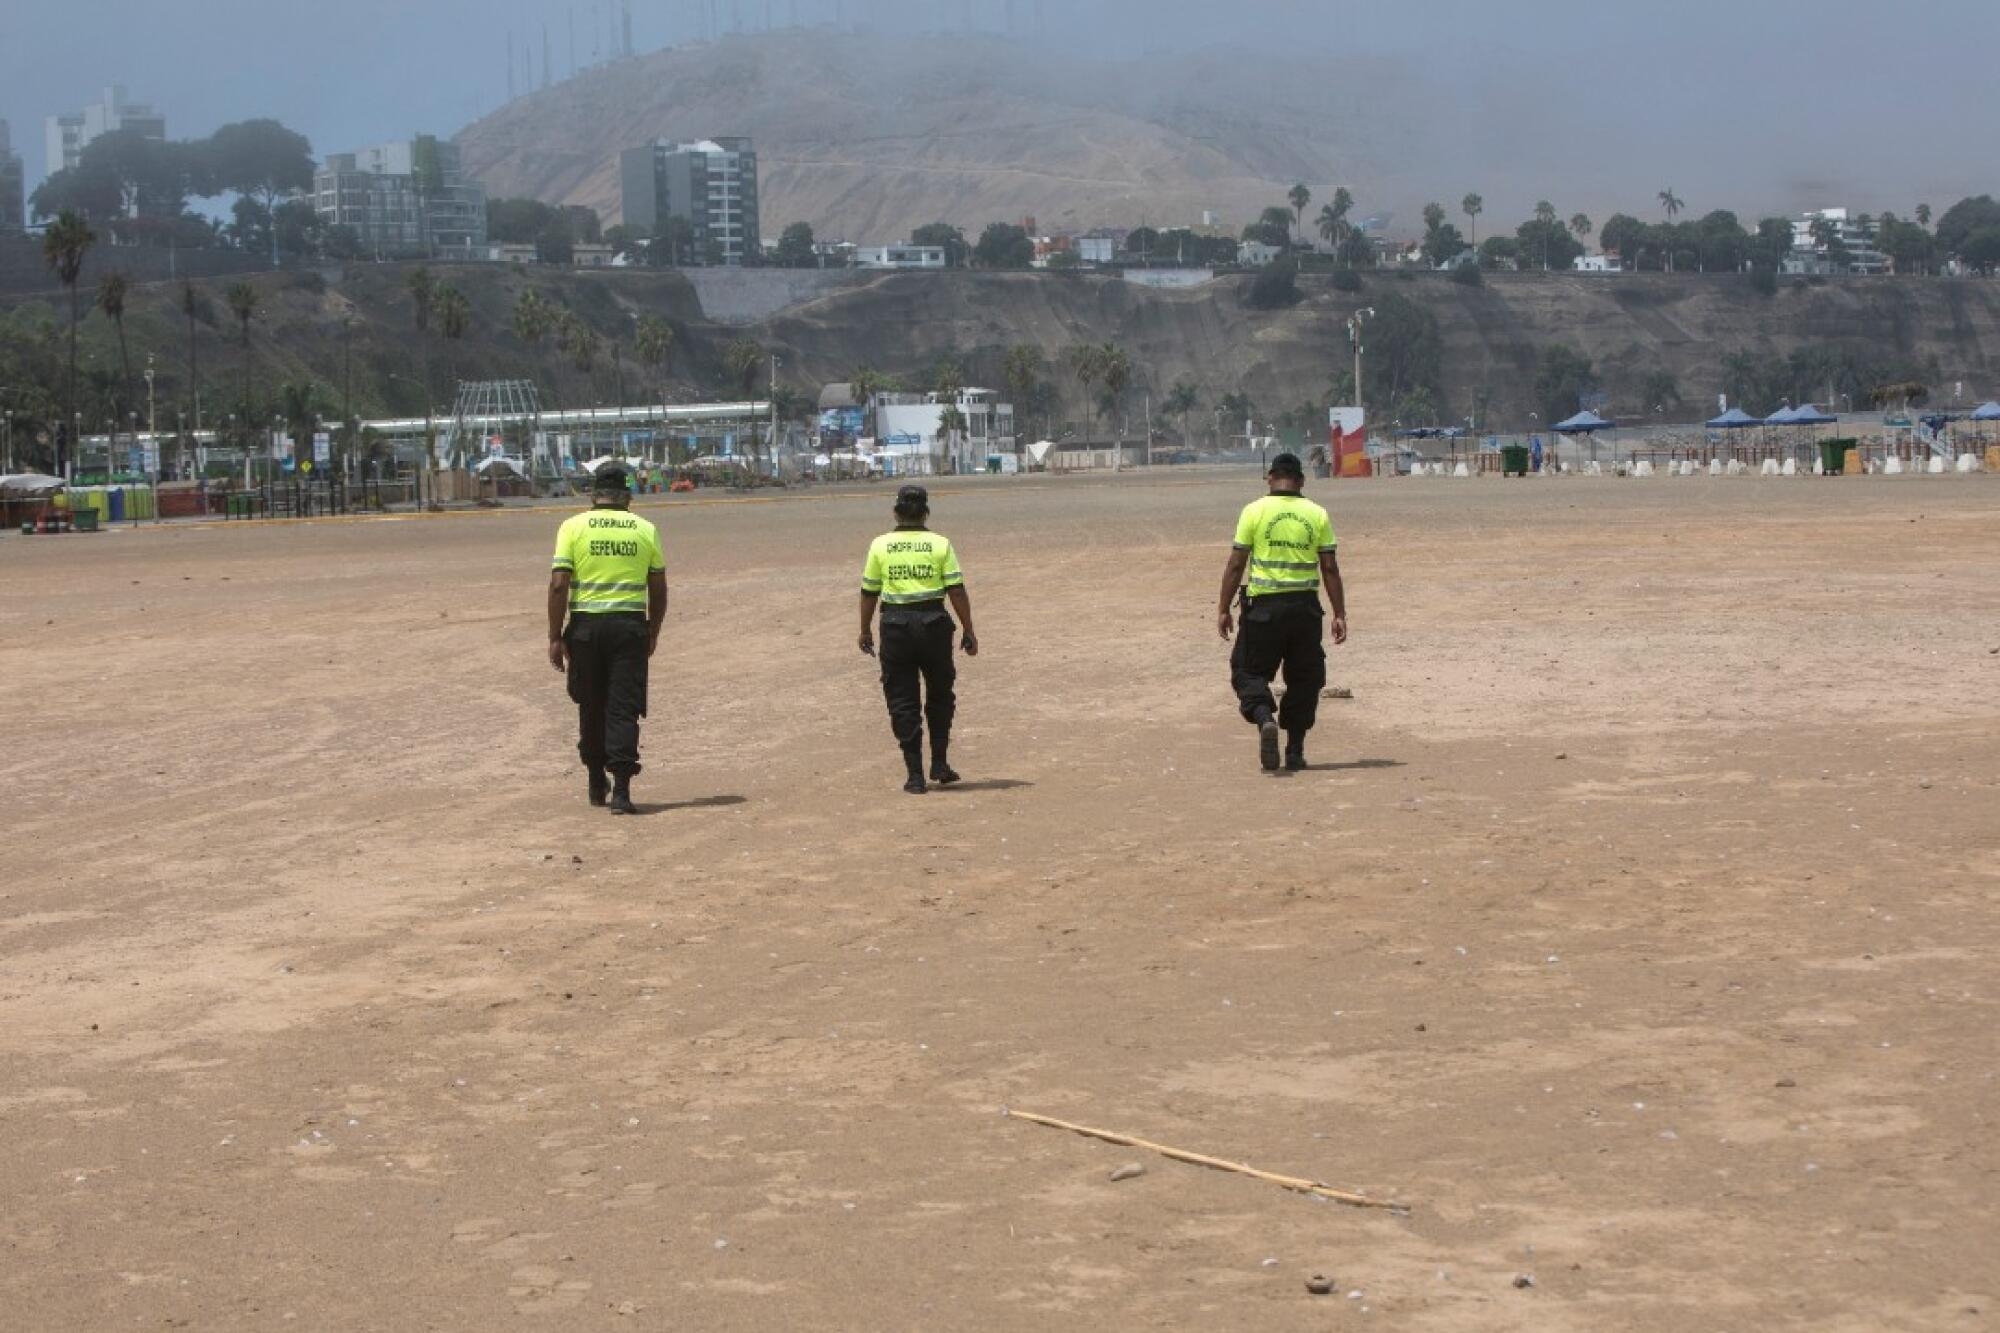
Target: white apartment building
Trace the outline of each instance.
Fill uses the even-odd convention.
[[[163,140],[167,137],[164,117],[150,105],[128,102],[124,86],[114,85],[105,90],[103,100],[76,112],[47,117],[45,123],[45,167],[48,174],[76,168],[85,147],[99,136],[121,130],[132,130],[149,139]]]
[[[1889,260],[1875,245],[1875,232],[1872,226],[1864,227],[1844,208],[1829,208],[1803,214],[1793,221],[1792,251],[1783,264],[1784,273],[1805,275],[1842,273],[1877,274],[1888,272]],[[1822,233],[1830,229],[1846,252],[1844,260],[1836,260],[1831,253],[1832,247],[1823,243],[1815,233],[1817,223]]]
[[[750,138],[725,137],[690,143],[659,142],[621,152],[619,165],[623,224],[655,239],[665,236],[669,219],[684,221],[691,254],[672,256],[672,262],[741,264],[761,246],[757,158]]]
[[[904,245],[894,245],[858,247],[853,252],[853,265],[865,269],[944,269],[947,265],[946,249],[941,246]]]
[[[430,255],[484,258],[486,243],[486,195],[483,185],[465,177],[457,145],[426,135],[343,154],[330,155],[315,174],[314,207],[325,226],[348,226],[357,233],[365,250],[379,257]]]

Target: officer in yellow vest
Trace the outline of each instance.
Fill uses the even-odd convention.
[[[1317,705],[1326,677],[1324,649],[1320,641],[1323,612],[1317,595],[1322,580],[1332,605],[1331,640],[1338,645],[1348,638],[1344,589],[1336,558],[1336,539],[1326,510],[1303,497],[1304,472],[1297,456],[1283,452],[1272,459],[1267,476],[1269,493],[1243,509],[1222,581],[1217,624],[1221,639],[1232,637],[1232,607],[1240,586],[1244,592],[1242,622],[1231,657],[1232,681],[1242,716],[1258,728],[1261,766],[1268,771],[1279,769],[1279,731],[1285,734],[1284,768],[1292,771],[1305,770],[1304,738],[1316,720]],[[1282,705],[1274,700],[1270,683],[1282,668],[1286,687]]]
[[[557,536],[547,597],[548,659],[556,671],[567,673],[568,693],[579,709],[579,753],[588,771],[588,797],[593,806],[609,805],[614,814],[636,814],[629,782],[639,771],[639,720],[647,711],[648,663],[656,647],[669,600],[662,551],[655,525],[630,512],[630,480],[625,468],[609,463],[599,470],[593,484],[593,507],[564,521]]]
[[[906,762],[906,792],[923,795],[927,790],[923,753],[924,723],[928,720],[931,744],[930,780],[946,786],[960,779],[947,760],[955,709],[954,625],[945,603],[957,614],[963,652],[972,657],[979,653],[971,607],[955,550],[948,538],[928,530],[928,493],[921,485],[901,487],[894,508],[897,527],[872,541],[864,566],[860,604],[860,650],[871,656],[877,652],[874,625],[879,604],[882,636],[880,650],[881,679],[892,727]]]

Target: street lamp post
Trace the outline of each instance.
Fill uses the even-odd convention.
[[[157,432],[157,415],[155,391],[155,355],[149,351],[144,374],[148,392],[148,460],[151,464],[150,470],[153,492],[154,515],[156,523],[160,521],[160,499],[159,444]]]

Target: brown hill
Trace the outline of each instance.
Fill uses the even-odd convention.
[[[1399,132],[1374,123],[1367,87],[1390,77],[1384,72],[1336,83],[1319,70],[1226,51],[1118,62],[1067,56],[995,36],[885,36],[792,30],[673,49],[599,68],[505,106],[459,134],[467,165],[495,194],[592,205],[611,222],[618,216],[617,154],[652,139],[750,135],[760,152],[764,232],[774,237],[790,221],[809,221],[821,237],[877,242],[903,239],[914,226],[944,218],[974,232],[987,222],[1034,216],[1043,227],[1194,223],[1206,209],[1240,225],[1304,180],[1320,195],[1343,183],[1364,198],[1385,180]]]

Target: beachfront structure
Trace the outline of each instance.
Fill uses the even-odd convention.
[[[865,269],[942,269],[947,266],[947,255],[944,246],[904,245],[861,246],[853,251],[853,265]]]
[[[873,407],[877,451],[895,474],[984,471],[988,457],[1016,454],[1014,407],[993,390],[968,386],[953,398],[937,394],[886,393],[875,396]],[[944,408],[955,401],[965,420],[965,428],[949,439],[941,428]]]
[[[124,86],[114,85],[104,90],[103,100],[75,112],[47,117],[45,123],[45,170],[49,174],[78,167],[84,147],[97,138],[116,131],[132,131],[147,139],[166,140],[165,117],[150,105],[129,102]]]
[[[348,153],[330,155],[315,176],[314,205],[323,225],[352,227],[364,251],[379,257],[412,256],[484,258],[487,241],[485,188],[465,175],[458,146],[428,134]]]
[[[655,238],[665,237],[671,219],[683,220],[693,262],[740,266],[761,243],[756,152],[750,138],[726,137],[690,143],[658,142],[624,151],[620,157],[622,221],[631,230]]]
[[[19,232],[25,227],[24,163],[20,155],[12,150],[8,122],[0,118],[0,232]]]

